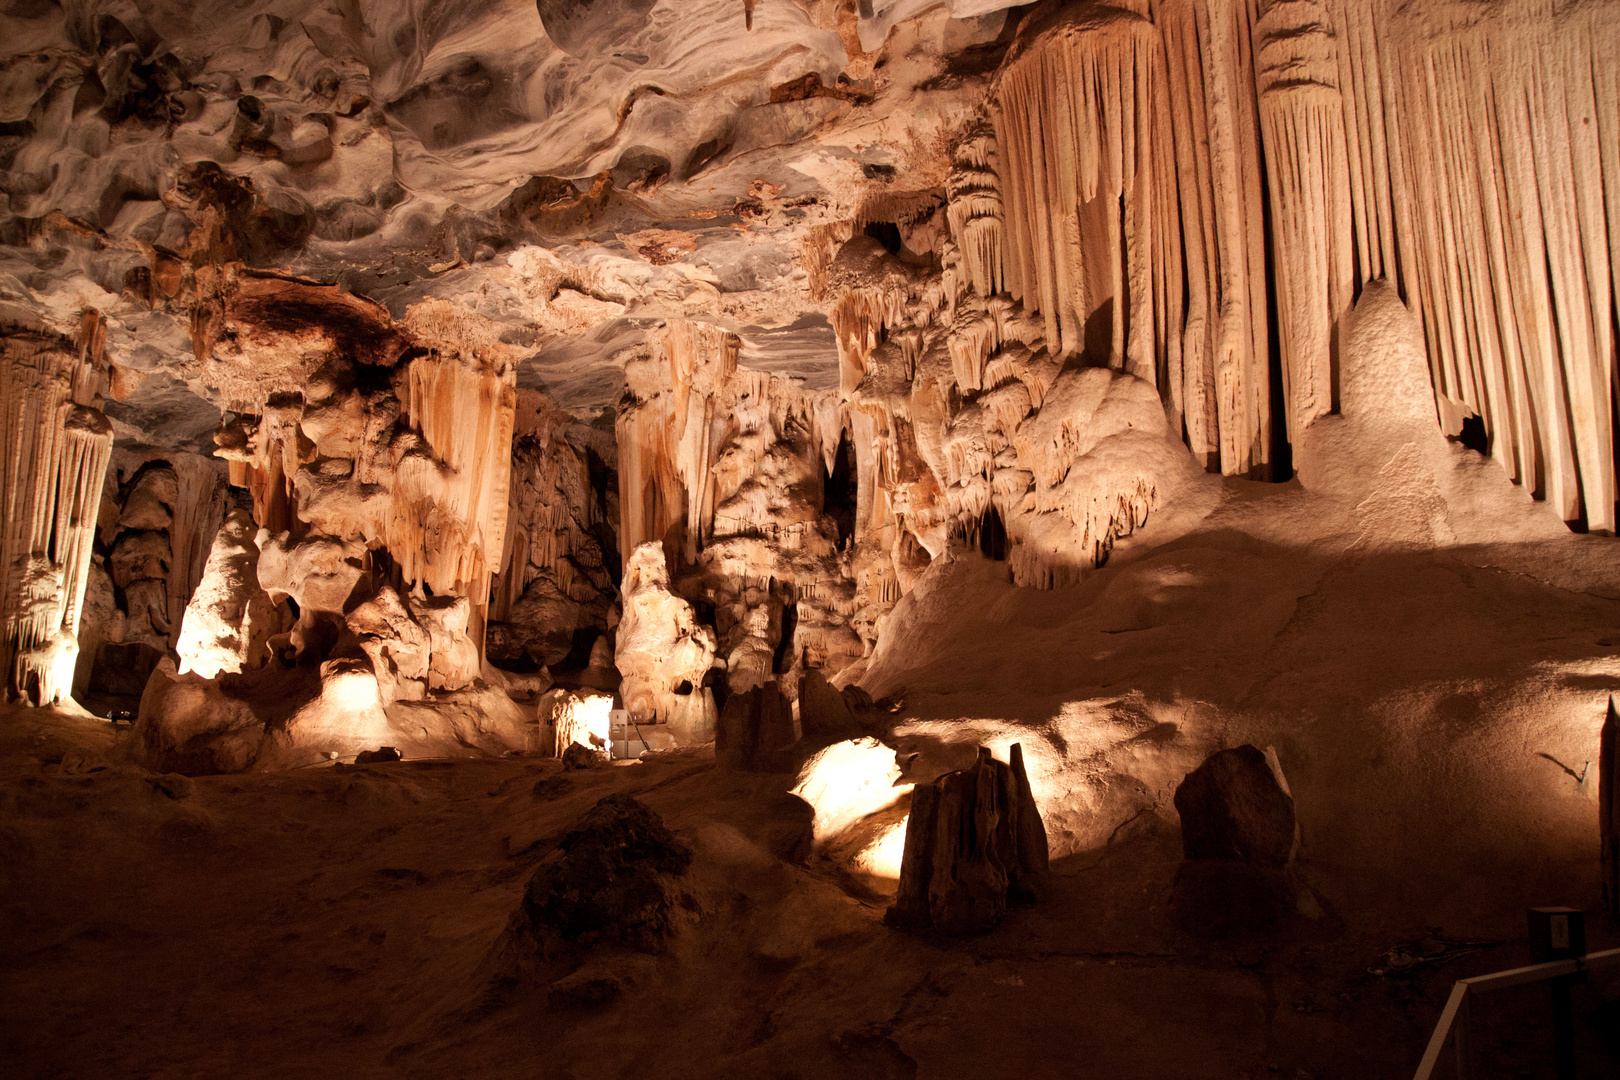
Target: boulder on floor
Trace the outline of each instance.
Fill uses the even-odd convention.
[[[675,880],[688,872],[692,851],[666,828],[658,814],[630,795],[614,794],[601,799],[559,842],[557,850],[531,877],[515,920],[517,928],[531,936],[547,957],[572,947],[604,943],[655,953],[674,928]]]
[[[1269,756],[1250,744],[1214,753],[1186,777],[1175,793],[1174,802],[1181,819],[1184,855],[1188,859],[1226,859],[1282,867],[1293,861],[1297,830],[1293,800]]]
[[[1292,912],[1314,913],[1317,904],[1291,871],[1298,843],[1294,803],[1274,753],[1246,745],[1213,753],[1178,786],[1174,799],[1181,820],[1184,860],[1176,875],[1171,902],[1173,919],[1183,929],[1205,937],[1225,937],[1271,930]]]
[[[1047,869],[1045,836],[1022,763],[1022,745],[1012,745],[1009,764],[994,760],[988,748],[979,748],[977,762],[970,769],[945,774],[930,784],[919,784],[913,789],[897,896],[884,918],[891,926],[911,930],[933,929],[952,936],[979,933],[994,927],[1010,902],[1034,900],[1033,882]]]

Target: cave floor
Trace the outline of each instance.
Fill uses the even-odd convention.
[[[1492,944],[1394,976],[1376,975],[1399,931],[1337,911],[1257,939],[1199,940],[1176,929],[1166,911],[1180,850],[1175,832],[1149,815],[1098,850],[1057,860],[1040,902],[978,939],[947,941],[895,933],[881,925],[882,905],[854,898],[825,867],[793,863],[787,776],[725,774],[696,757],[558,775],[557,762],[527,759],[433,761],[177,780],[121,764],[120,733],[107,724],[48,711],[7,710],[0,728],[0,911],[8,928],[0,949],[0,1073],[21,1077],[391,1076],[1136,1077],[1354,1077],[1407,1075],[1455,978],[1523,963],[1523,944]],[[614,790],[643,798],[695,849],[690,908],[665,955],[594,958],[627,986],[617,1000],[591,1007],[554,1003],[544,986],[493,987],[480,967],[519,901],[532,867],[587,807]],[[1475,1012],[1487,1076],[1545,1076],[1546,1000],[1512,990]],[[1605,983],[1576,997],[1587,1067],[1612,1070],[1614,1051],[1595,1032],[1615,1022],[1615,986]],[[1614,930],[1596,922],[1592,947],[1614,944]]]

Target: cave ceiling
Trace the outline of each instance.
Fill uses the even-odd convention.
[[[941,5],[911,0],[882,5],[723,0],[654,4],[639,0],[465,2],[79,3],[27,0],[10,6],[1,117],[0,304],[10,320],[70,333],[87,307],[104,312],[113,375],[108,412],[121,440],[203,449],[222,415],[243,404],[210,368],[219,340],[198,335],[219,266],[305,287],[334,286],[376,310],[345,332],[363,337],[426,299],[444,300],[518,354],[518,382],[584,417],[612,404],[621,391],[623,359],[641,347],[647,329],[672,316],[709,319],[740,335],[739,365],[800,377],[812,391],[836,386],[837,358],[827,307],[805,267],[819,228],[942,203],[949,134],[969,120],[1007,46],[1007,15],[995,1]],[[324,295],[308,315],[312,325],[331,320]]]

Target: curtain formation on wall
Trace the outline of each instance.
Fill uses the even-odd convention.
[[[1003,222],[992,242],[994,200],[980,193],[955,230],[975,283],[997,281],[1045,319],[1048,347],[1098,360],[1154,381],[1191,450],[1228,475],[1267,474],[1278,444],[1337,406],[1337,359],[1344,317],[1368,280],[1388,277],[1423,318],[1440,418],[1454,432],[1468,413],[1482,418],[1493,457],[1570,521],[1614,529],[1614,269],[1620,246],[1620,24],[1594,7],[1548,3],[1408,5],[1389,0],[1144,0],[1124,5],[1078,7],[1026,31],[1001,71],[989,108],[996,138],[970,149],[998,180]]]

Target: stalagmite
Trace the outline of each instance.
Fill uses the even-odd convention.
[[[269,638],[281,629],[281,621],[266,592],[259,585],[256,529],[247,510],[237,510],[230,513],[216,535],[202,580],[185,609],[176,647],[180,660],[178,674],[193,672],[213,679],[223,672],[237,672],[259,668],[269,661]]]
[[[945,774],[932,783],[914,786],[896,899],[885,915],[885,921],[899,928],[919,930],[929,928],[951,935],[980,933],[996,925],[1011,899],[1032,899],[1034,878],[1046,869],[1043,850],[1033,842],[1034,830],[1020,819],[1035,807],[1021,765],[1021,750],[1014,744],[1020,761],[1015,767],[995,760],[987,748],[979,747],[977,763],[970,769]]]
[[[661,543],[646,543],[635,549],[626,563],[623,583],[624,612],[618,629],[615,663],[623,678],[622,693],[625,708],[640,720],[667,721],[677,695],[707,694],[704,680],[712,664],[716,648],[713,629],[696,623],[691,605],[669,591],[669,576]]]

